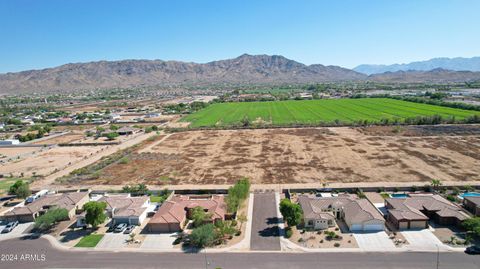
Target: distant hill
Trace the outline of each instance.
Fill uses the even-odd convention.
[[[403,83],[407,82],[412,83],[447,83],[458,82],[458,83],[474,81],[480,81],[480,72],[462,71],[454,71],[438,68],[428,71],[405,71],[387,72],[380,74],[376,74],[370,75],[368,79],[372,81],[380,82],[397,83]]]
[[[428,82],[437,83],[475,81],[480,81],[480,72],[462,71],[454,71],[442,69],[435,69],[427,71],[403,71],[387,72],[380,74],[367,75],[348,69],[336,66],[325,66],[320,64],[306,65],[278,55],[252,55],[244,54],[236,58],[211,62],[202,64],[190,62],[151,60],[100,61],[96,62],[66,64],[58,67],[12,73],[0,74],[0,94],[60,93],[68,93],[77,91],[104,88],[124,88],[153,86],[204,85],[224,84],[235,85],[275,85],[287,83],[295,83],[299,84],[350,81],[373,81],[399,83],[406,82]],[[471,68],[473,64],[467,66]]]
[[[139,60],[105,61],[68,64],[53,68],[12,73],[0,74],[0,94],[25,93],[34,93],[69,92],[81,89],[114,88],[119,87],[124,88],[140,86],[159,86],[186,84],[217,84],[221,83],[242,84],[265,84],[325,82],[363,80],[368,76],[354,71],[336,66],[326,66],[317,64],[308,66],[278,55],[251,55],[245,54],[233,59],[215,61],[203,64],[187,62],[154,60]]]
[[[367,75],[384,73],[385,72],[408,71],[428,71],[439,68],[444,69],[455,71],[480,71],[480,57],[466,58],[457,57],[459,58],[436,58],[425,61],[421,61],[413,62],[406,64],[378,65],[363,64],[356,67],[353,70]]]

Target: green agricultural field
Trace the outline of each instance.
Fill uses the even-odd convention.
[[[222,103],[213,104],[206,108],[185,117],[181,121],[191,122],[191,127],[225,126],[240,125],[246,117],[251,124],[258,123],[276,125],[305,124],[317,124],[338,122],[347,124],[366,120],[371,123],[379,122],[383,119],[396,119],[401,122],[408,118],[414,118],[420,116],[429,116],[438,115],[445,119],[453,118],[458,121],[475,114],[480,116],[480,112],[404,101],[385,98],[363,98],[361,99],[337,99],[290,101],[254,102]]]

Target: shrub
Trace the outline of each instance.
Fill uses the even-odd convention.
[[[289,228],[287,228],[285,232],[285,236],[286,238],[290,238],[293,234],[293,231]]]
[[[455,196],[451,194],[449,194],[448,196],[447,194],[447,198],[446,196],[447,200],[448,200],[452,202],[455,202],[456,200]]]
[[[190,243],[194,246],[202,248],[206,246],[211,246],[215,244],[219,238],[218,234],[215,229],[215,226],[212,224],[206,224],[199,227],[193,229],[190,235],[189,234]]]
[[[324,243],[324,240],[322,239],[321,238],[320,243]]]
[[[334,247],[340,247],[340,243],[336,242],[334,245]]]
[[[66,209],[62,208],[54,208],[49,210],[44,214],[36,218],[34,225],[34,229],[41,231],[46,231],[53,227],[57,222],[62,221],[68,219],[68,212]]]

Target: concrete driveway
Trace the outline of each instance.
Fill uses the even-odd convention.
[[[252,222],[250,249],[255,250],[280,250],[280,240],[279,219],[277,215],[277,206],[274,192],[270,192],[266,193],[254,193],[254,200]]]
[[[0,233],[0,240],[4,240],[12,238],[21,236],[21,235],[30,230],[31,227],[33,227],[33,222],[28,222],[30,223],[21,223],[10,232],[8,233]],[[2,223],[0,226],[0,232],[4,229],[7,223]]]
[[[358,244],[359,248],[370,251],[386,251],[390,249],[394,249],[396,248],[392,240],[388,236],[386,232],[382,231],[383,232],[363,233],[353,233],[354,236]]]
[[[175,232],[170,234],[150,234],[146,235],[141,246],[139,247],[142,249],[163,250],[170,250],[174,248],[173,243],[177,237]]]
[[[99,249],[116,249],[125,247],[127,245],[126,241],[129,237],[129,235],[128,234],[118,233],[107,233],[97,245],[96,248]]]
[[[445,246],[443,244],[429,229],[424,229],[422,230],[402,231],[402,233],[405,238],[410,244],[406,246],[417,250],[433,251],[437,251],[437,246],[441,248]]]

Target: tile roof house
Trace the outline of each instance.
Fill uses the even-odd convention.
[[[335,226],[335,220],[338,219],[344,220],[351,231],[380,231],[384,230],[384,218],[376,208],[366,199],[359,199],[355,196],[349,195],[342,195],[335,197],[316,197],[300,196],[298,200],[304,213],[304,223],[305,227],[316,229],[324,229]]]
[[[145,219],[147,215],[148,208],[150,204],[150,200],[148,196],[144,196],[132,197],[129,195],[114,195],[112,196],[104,196],[97,201],[102,202],[106,202],[107,206],[106,210],[109,217],[113,219],[113,224],[123,223],[127,223],[133,225],[141,225]]]
[[[175,195],[168,201],[164,202],[160,208],[151,219],[147,225],[148,232],[178,232],[184,229],[185,226],[188,221],[187,218],[190,211],[192,209],[199,206],[208,212],[212,214],[212,222],[225,219],[226,210],[226,206],[223,195],[193,195],[189,196],[185,195]]]
[[[81,209],[85,203],[89,201],[89,192],[70,192],[66,193],[48,194],[39,198],[33,202],[22,206],[15,207],[10,211],[6,212],[3,217],[4,219],[11,220],[17,220],[20,222],[30,222],[35,220],[39,216],[45,213],[48,209],[53,208],[63,208],[67,210],[70,220],[74,217],[77,210]]]
[[[463,203],[464,207],[474,215],[476,216],[480,216],[480,197],[476,197],[472,196],[473,197],[464,197]]]
[[[393,224],[398,229],[422,229],[428,227],[428,220],[432,219],[436,222],[443,225],[458,225],[469,216],[459,208],[439,195],[425,194],[412,194],[406,198],[390,198],[385,200],[385,204],[389,214],[388,215],[387,220]]]

